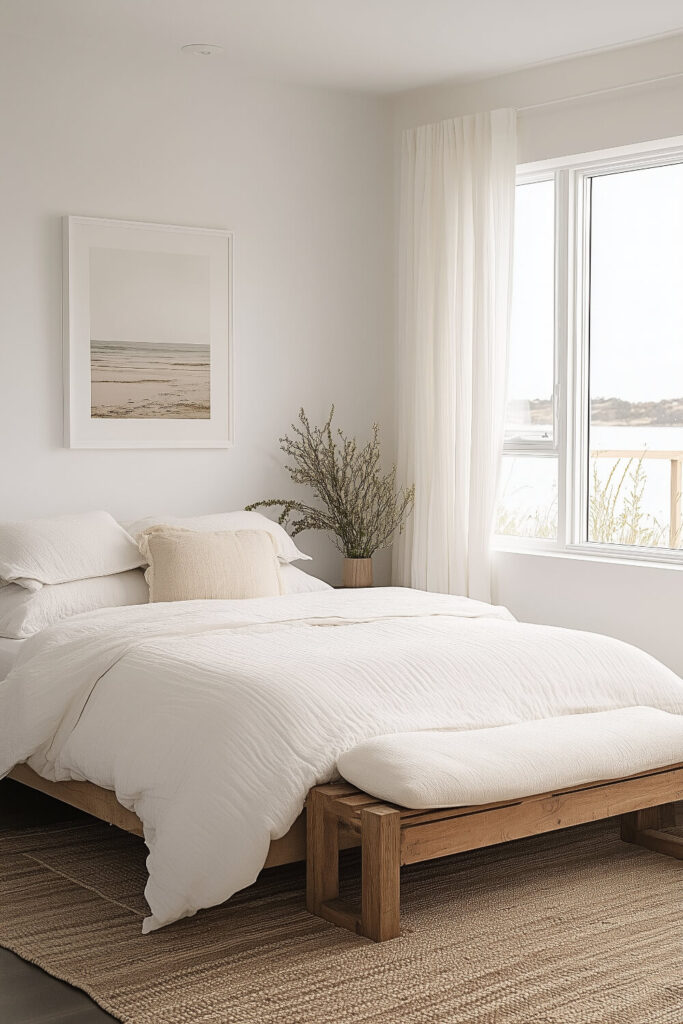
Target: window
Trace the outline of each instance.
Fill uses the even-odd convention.
[[[683,561],[683,167],[683,145],[670,146],[551,166],[547,164],[522,174],[517,187],[513,290],[505,442],[495,531],[514,546],[539,546],[630,557]]]

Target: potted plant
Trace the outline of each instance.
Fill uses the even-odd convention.
[[[293,435],[280,438],[280,446],[289,461],[286,467],[294,483],[310,486],[319,504],[310,505],[296,499],[268,499],[247,506],[247,510],[280,506],[282,510],[278,522],[290,528],[293,537],[305,530],[324,530],[332,536],[337,547],[344,554],[343,586],[348,587],[372,586],[372,557],[375,551],[389,545],[396,532],[401,531],[414,503],[415,487],[396,488],[396,466],[385,474],[381,473],[379,427],[374,423],[371,439],[361,447],[355,438],[348,438],[341,429],[332,430],[334,405],[323,427],[312,427],[303,409],[299,413],[299,424],[292,424]]]

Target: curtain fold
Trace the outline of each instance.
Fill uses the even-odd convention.
[[[503,427],[506,384],[516,166],[516,116],[513,110],[499,110],[405,130],[402,138],[398,372],[398,471],[400,480],[416,484],[415,510],[394,548],[394,582],[403,585],[490,600],[490,546]]]

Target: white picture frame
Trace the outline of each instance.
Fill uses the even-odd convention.
[[[98,449],[171,448],[228,448],[234,444],[233,391],[233,236],[231,231],[75,216],[63,217],[64,290],[63,295],[64,416],[65,447]]]

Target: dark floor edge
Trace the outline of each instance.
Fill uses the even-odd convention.
[[[88,996],[96,1005],[122,1024],[135,1024],[134,1019],[121,1017],[113,1007],[107,1001],[97,997],[86,985],[75,984],[72,980],[57,970],[46,967],[44,963],[19,949],[14,944],[0,936],[0,948],[7,950],[26,962],[40,969],[47,975],[68,985],[73,989],[81,992]]]

